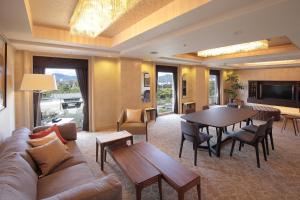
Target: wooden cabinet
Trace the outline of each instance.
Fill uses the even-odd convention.
[[[184,102],[186,103],[182,103],[182,113],[185,114],[191,113],[196,111],[196,103],[194,102]]]

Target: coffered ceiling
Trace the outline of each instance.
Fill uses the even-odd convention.
[[[300,25],[299,0],[188,0],[141,0],[138,4],[109,27],[99,36],[95,38],[91,38],[69,35],[69,21],[78,0],[3,0],[0,7],[0,33],[5,35],[16,48],[42,52],[72,54],[90,56],[103,56],[130,57],[159,62],[207,65],[208,67],[234,68],[237,64],[275,60],[300,59]],[[272,52],[252,53],[245,56],[232,55],[213,59],[199,59],[181,56],[202,50],[266,39],[272,38]],[[284,50],[277,48],[276,53],[273,47],[285,46]],[[151,54],[154,50],[158,54]]]

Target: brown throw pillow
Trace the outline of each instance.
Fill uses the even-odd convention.
[[[65,149],[65,147],[59,139],[58,138],[44,145],[33,148],[27,149],[27,150],[32,157],[38,165],[42,172],[43,176],[48,174],[51,170],[62,162],[72,157],[70,153]]]
[[[58,138],[55,132],[53,132],[44,137],[35,139],[29,139],[28,142],[32,147],[37,147],[48,143],[49,142],[54,140]]]
[[[127,109],[126,112],[126,123],[140,123],[141,121],[141,116],[142,110],[140,109]]]

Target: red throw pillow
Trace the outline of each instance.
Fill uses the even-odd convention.
[[[68,143],[67,142],[61,135],[61,134],[57,125],[56,124],[51,127],[47,128],[47,129],[34,134],[32,134],[31,133],[30,138],[33,139],[44,137],[51,133],[51,132],[55,131],[55,132],[57,136],[61,141],[64,144]]]

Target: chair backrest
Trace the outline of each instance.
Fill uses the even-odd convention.
[[[229,103],[228,102],[227,107],[234,108],[238,108],[238,104],[236,103]]]
[[[204,134],[205,133],[200,133],[198,127],[194,124],[188,122],[182,121],[181,122],[181,128],[182,134],[183,134],[185,139],[192,142],[197,142],[199,144],[203,142],[205,141],[201,139],[200,134]]]
[[[254,137],[252,142],[257,142],[259,139],[259,141],[263,139],[265,137],[267,128],[268,126],[268,122],[267,122],[263,124],[258,126],[258,128],[255,134],[255,137]]]
[[[146,114],[144,109],[141,109],[141,121],[144,122],[145,120],[145,114]],[[125,122],[126,122],[127,116],[127,109],[126,109],[122,111],[124,115],[123,117],[124,121]]]
[[[270,134],[268,133],[272,132],[273,125],[274,119],[273,115],[271,118],[267,120],[266,134]]]
[[[204,105],[202,108],[202,110],[206,110],[209,109],[209,105]]]

